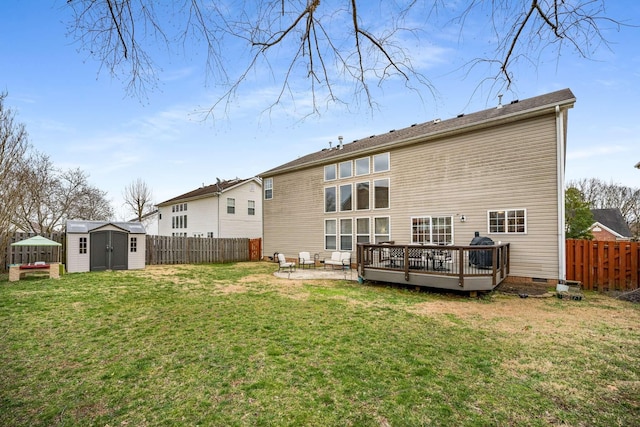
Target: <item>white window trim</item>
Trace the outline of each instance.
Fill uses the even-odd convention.
[[[325,165],[323,171],[323,177],[325,182],[329,182],[334,181],[338,178],[338,168],[336,164],[333,164],[329,165]],[[327,168],[328,168],[333,166],[335,178],[331,179],[327,179]]]
[[[371,210],[372,202],[372,195],[371,197],[372,190],[372,186],[371,181],[361,181],[356,183],[355,182],[353,191],[355,202],[354,210],[356,211],[363,212]],[[358,206],[358,185],[363,183],[365,183],[369,184],[368,193],[368,205],[369,207],[365,209],[359,209]]]
[[[375,211],[387,210],[391,208],[391,185],[390,178],[381,178],[373,180],[372,185],[372,192],[373,204],[372,209],[377,210]],[[376,194],[375,189],[376,189],[375,185],[376,181],[387,181],[388,183],[388,206],[384,208],[377,208],[376,205]]]
[[[372,161],[373,173],[379,173],[386,172],[390,171],[391,166],[390,161],[390,154],[391,153],[388,152],[384,153],[380,153],[372,156]],[[375,158],[378,157],[383,156],[386,155],[388,168],[383,170],[376,170],[375,167]]]
[[[353,218],[346,217],[348,218],[339,218],[338,241],[337,240],[338,246],[340,251],[354,251],[354,222]],[[342,221],[351,221],[351,232],[348,234],[342,234]],[[342,247],[342,236],[349,236],[351,239],[351,249],[346,249]]]
[[[325,218],[324,221],[323,225],[324,229],[324,235],[323,244],[324,250],[338,251],[338,237],[339,236],[338,231],[338,219],[336,218]],[[335,223],[335,234],[327,234],[327,222],[329,221],[334,221]],[[334,248],[327,248],[327,244],[326,246],[328,236],[333,236],[335,237],[335,241],[336,247]]]
[[[263,181],[264,187],[264,191],[263,196],[265,200],[269,200],[273,199],[273,178],[265,178],[264,183]],[[267,198],[267,190],[271,190],[271,196]]]
[[[338,211],[341,212],[352,212],[354,209],[354,191],[353,184],[349,183],[350,184],[340,184],[338,188],[337,195],[337,199]],[[351,209],[343,210],[342,207],[342,188],[345,187],[350,187],[351,189]]]
[[[324,187],[323,194],[323,212],[325,213],[334,214],[338,212],[339,206],[339,197],[338,190],[337,186],[333,185],[335,186],[328,186]],[[329,188],[333,188],[335,191],[335,210],[333,211],[328,211],[326,210],[327,206],[326,199],[327,194],[326,190]]]
[[[345,179],[353,177],[354,172],[353,169],[353,161],[349,160],[349,161],[340,162],[338,165],[338,178],[341,179]],[[348,163],[349,167],[349,174],[343,176],[342,173],[342,165],[343,165]]]
[[[389,238],[386,240],[392,240],[390,216],[375,216],[373,217],[372,218],[372,225],[371,223],[372,229],[373,241],[376,242],[378,236],[386,236]],[[386,218],[387,220],[388,226],[389,228],[385,234],[376,234],[375,224],[375,220],[379,218]]]
[[[414,216],[410,217],[409,230],[411,244],[419,244],[422,242],[415,242],[413,232],[413,219],[429,219],[429,243],[426,244],[439,244],[434,242],[433,235],[434,228],[433,219],[436,218],[449,218],[451,223],[451,243],[447,245],[454,245],[455,235],[455,228],[454,215],[448,214],[444,215],[428,215]]]
[[[354,176],[362,176],[369,175],[371,172],[371,159],[368,155],[368,157],[366,157],[355,159],[354,164]],[[365,173],[358,173],[357,164],[358,160],[366,160],[367,162],[367,172]]]
[[[517,235],[524,235],[528,234],[528,213],[526,208],[507,208],[503,209],[493,209],[487,210],[487,234],[500,235],[506,234]],[[507,221],[507,213],[510,211],[524,211],[524,232],[512,232],[508,231],[508,224],[506,223],[505,224],[505,231],[501,232],[492,232],[491,230],[490,213],[495,212],[505,212],[505,221]]]
[[[355,227],[355,243],[357,246],[358,242],[358,237],[365,236],[367,237],[367,241],[370,242],[373,240],[371,239],[372,233],[372,221],[371,217],[356,217],[354,221]],[[367,234],[361,233],[359,233],[358,224],[359,219],[360,220],[367,220],[368,226],[368,230]]]

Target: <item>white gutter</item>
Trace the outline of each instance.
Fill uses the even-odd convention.
[[[558,278],[561,284],[566,282],[566,243],[565,220],[565,191],[564,187],[565,175],[565,150],[566,144],[565,137],[565,127],[563,111],[558,104],[555,108],[556,115],[557,149],[557,188],[558,218],[557,222],[558,232],[558,258],[559,262],[558,269]]]

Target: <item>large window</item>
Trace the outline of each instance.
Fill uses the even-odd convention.
[[[389,179],[374,180],[374,208],[377,209],[389,208]]]
[[[356,218],[356,243],[367,243],[371,241],[370,236],[370,218]]]
[[[488,211],[488,217],[489,233],[517,233],[526,234],[526,209],[506,209],[504,210],[500,210]]]
[[[255,215],[255,201],[253,200],[248,200],[248,215],[252,216]]]
[[[437,217],[424,216],[411,218],[411,242],[424,244],[453,245],[453,234],[452,225],[453,221],[451,216]]]
[[[325,212],[336,212],[336,187],[326,187],[325,190]]]
[[[390,241],[390,228],[389,217],[375,217],[374,220],[374,235],[375,243],[379,243],[383,242]]]
[[[374,172],[382,172],[390,170],[390,160],[389,153],[381,153],[383,154],[373,155],[373,168]]]
[[[345,185],[340,185],[340,211],[351,211],[353,208],[352,186],[353,185],[349,184]]]
[[[370,186],[369,182],[362,182],[356,184],[356,210],[368,210],[370,206],[370,192],[369,188]]]
[[[227,198],[227,213],[230,214],[235,214],[235,199],[233,198]]]
[[[355,162],[355,175],[357,176],[366,175],[370,173],[370,161],[369,157],[365,157],[365,158],[356,159]]]
[[[264,199],[272,199],[273,197],[273,178],[265,178],[264,183],[263,181],[264,189]]]
[[[337,250],[337,222],[334,218],[329,220],[325,220],[325,250]]]
[[[353,223],[352,219],[340,219],[340,250],[345,251],[349,251],[353,250]]]
[[[352,163],[351,161],[347,161],[339,164],[339,177],[342,178],[348,178],[352,176]]]
[[[330,165],[326,165],[324,168],[324,180],[327,181],[335,180],[337,177],[336,166],[337,165],[334,164]]]

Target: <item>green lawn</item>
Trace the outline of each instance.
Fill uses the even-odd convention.
[[[67,274],[59,280],[29,279],[11,283],[0,279],[0,426],[174,426],[434,426],[627,426],[640,424],[640,306],[591,293],[582,301],[533,298],[523,299],[496,293],[477,299],[344,281],[291,281],[273,277],[274,263],[240,263],[236,264],[150,267],[143,271]]]

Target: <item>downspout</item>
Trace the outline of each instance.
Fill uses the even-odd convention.
[[[558,104],[555,108],[556,115],[557,149],[557,188],[558,218],[557,222],[558,232],[558,257],[559,261],[558,270],[558,278],[560,283],[566,282],[566,243],[565,220],[565,191],[564,187],[565,175],[565,149],[566,145],[565,136],[565,126],[563,113]]]

